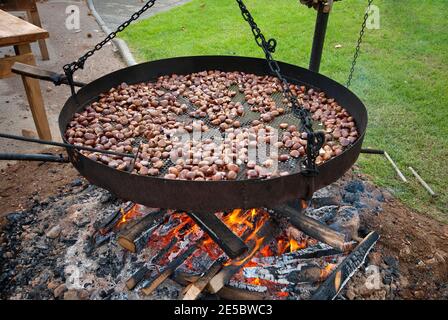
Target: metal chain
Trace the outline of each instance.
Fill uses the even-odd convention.
[[[365,27],[366,29],[367,22],[369,15],[369,10],[373,2],[373,0],[368,0],[368,6],[364,16],[363,24],[362,25],[354,55],[348,79],[346,85],[347,88],[350,87],[354,73],[357,60],[360,54],[360,50],[363,39],[365,32]]]
[[[236,0],[240,8],[244,20],[248,22],[250,26],[256,42],[259,47],[263,49],[268,65],[271,70],[277,77],[282,82],[283,94],[288,100],[291,103],[293,111],[297,114],[301,121],[301,131],[306,132],[308,141],[307,146],[307,156],[305,162],[306,169],[301,173],[312,176],[318,173],[316,166],[315,161],[324,142],[325,137],[323,132],[313,132],[311,116],[309,111],[299,104],[297,98],[293,94],[290,88],[290,85],[286,79],[282,74],[278,62],[274,59],[272,55],[275,51],[277,43],[275,39],[271,39],[267,40],[256,23],[242,0]]]
[[[75,71],[79,69],[83,69],[86,60],[96,52],[102,49],[104,45],[114,39],[118,33],[123,31],[126,28],[134,21],[138,19],[145,12],[149,9],[154,6],[156,0],[148,0],[142,8],[133,14],[131,16],[128,20],[121,24],[117,29],[106,36],[102,41],[95,45],[94,49],[90,50],[82,56],[77,60],[71,63],[64,65],[63,69],[71,88],[72,94],[73,96],[75,93],[73,78],[73,75]]]

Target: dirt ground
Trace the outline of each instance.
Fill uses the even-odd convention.
[[[441,223],[429,217],[413,212],[393,198],[388,198],[383,206],[383,211],[377,215],[366,216],[361,224],[368,230],[375,230],[379,232],[381,238],[375,249],[375,253],[369,256],[370,263],[379,265],[384,264],[383,257],[392,257],[398,261],[401,286],[394,298],[399,299],[446,299],[448,292],[448,226]],[[8,213],[21,210],[30,207],[34,201],[40,201],[64,191],[65,186],[69,185],[80,178],[77,173],[70,164],[39,163],[23,162],[10,165],[0,171],[0,228],[6,221],[5,217]],[[377,252],[381,257],[380,261],[375,261]]]
[[[46,40],[50,56],[50,61],[42,61],[38,46],[34,43],[32,48],[37,60],[37,65],[43,68],[61,73],[64,65],[77,59],[105,37],[105,35],[89,11],[84,1],[50,1],[38,2],[38,7],[43,26],[49,33],[50,38]],[[6,79],[0,79],[0,132],[12,134],[21,135],[23,129],[36,131],[31,113],[20,76],[13,76]],[[77,81],[88,82],[115,70],[125,67],[124,63],[113,45],[108,43],[101,51],[87,60],[84,70],[80,70],[74,75]],[[68,86],[55,87],[51,82],[40,81],[41,89],[50,126],[52,132],[53,140],[60,140],[57,124],[57,118],[62,107],[71,92]],[[2,139],[0,143],[0,152],[38,152],[43,147],[39,145]],[[66,8],[70,5],[76,5],[80,10],[80,30],[67,30],[65,23],[67,17]],[[0,57],[7,55],[13,55],[12,47],[0,48]],[[25,12],[14,12],[15,15],[25,17]],[[0,168],[6,164],[0,162]]]

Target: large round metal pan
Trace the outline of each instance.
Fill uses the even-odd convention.
[[[324,76],[290,64],[279,63],[282,72],[290,82],[322,90],[330,97],[334,98],[353,116],[360,135],[357,141],[345,150],[342,154],[319,166],[319,174],[314,177],[307,177],[298,172],[287,176],[262,180],[210,181],[192,181],[170,180],[157,177],[143,176],[116,170],[100,163],[89,159],[77,151],[71,149],[67,150],[71,162],[80,173],[93,184],[105,188],[120,198],[151,207],[168,208],[182,210],[208,211],[212,213],[218,211],[239,208],[271,207],[287,201],[306,198],[315,191],[337,180],[355,163],[359,155],[367,124],[367,112],[365,107],[357,96],[340,84]],[[182,57],[148,62],[125,68],[106,75],[88,84],[79,90],[77,95],[68,99],[59,115],[59,127],[63,139],[68,124],[76,112],[97,99],[99,95],[124,82],[131,84],[147,81],[155,81],[160,75],[185,74],[207,70],[238,71],[260,75],[271,74],[265,60],[256,58],[229,56],[194,56],[192,57]]]

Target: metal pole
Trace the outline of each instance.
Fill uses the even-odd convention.
[[[324,4],[320,4],[318,9],[316,21],[315,30],[312,48],[309,69],[315,72],[319,72],[321,60],[326,33],[328,23],[329,15],[330,10],[326,9]]]
[[[0,153],[0,160],[6,160],[27,161],[35,161],[50,162],[67,163],[70,161],[61,155],[41,154],[22,154],[4,153]]]

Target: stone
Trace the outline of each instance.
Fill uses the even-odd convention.
[[[26,129],[22,129],[22,136],[28,138],[38,138],[38,136],[36,132],[32,130]]]
[[[321,207],[334,205],[338,205],[340,202],[337,191],[332,191],[330,187],[325,187],[315,192],[312,199],[312,204],[316,207]]]
[[[332,206],[324,206],[316,209],[310,208],[306,210],[305,214],[310,217],[325,223],[335,217],[338,210],[338,206],[330,205]]]
[[[60,298],[64,293],[67,289],[66,285],[64,284],[60,284],[60,285],[56,287],[53,291],[53,294],[55,298]],[[64,294],[64,298],[65,300],[65,296]]]
[[[418,290],[414,292],[414,297],[418,299],[422,299],[426,296],[425,295],[424,291],[420,290]]]
[[[66,291],[64,294],[64,300],[80,300],[78,293],[78,290],[71,289],[71,290]]]
[[[409,245],[404,245],[400,250],[399,255],[401,256],[399,257],[404,257],[410,254],[411,253],[411,249]]]
[[[48,231],[47,230],[46,236],[51,239],[55,239],[58,238],[61,233],[62,229],[61,228],[59,225],[57,225],[53,227]]]
[[[81,179],[79,178],[77,178],[73,180],[71,184],[72,187],[75,187],[82,186],[83,183]]]
[[[330,228],[331,228],[339,232],[343,233],[350,239],[356,239],[358,236],[358,232],[360,225],[360,221],[359,214],[358,210],[354,207],[350,206],[343,206],[339,208],[339,209],[335,217],[332,221]]]
[[[343,195],[343,201],[348,204],[354,204],[360,200],[360,197],[359,193],[345,192]]]
[[[78,295],[79,299],[82,300],[88,300],[90,297],[90,292],[88,290],[82,289],[83,290],[79,290]]]
[[[355,181],[350,181],[345,187],[344,189],[348,192],[355,193],[360,193],[365,192],[365,187],[363,182],[359,180],[353,180]]]
[[[397,268],[398,266],[398,259],[392,256],[386,256],[385,258],[384,256],[384,261],[386,264],[387,265],[392,268]]]
[[[346,296],[349,300],[354,300],[356,298],[356,294],[353,288],[349,288],[347,291]]]

